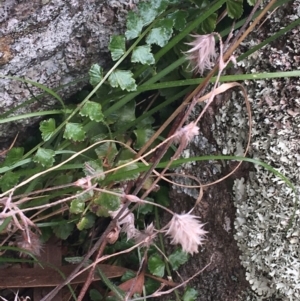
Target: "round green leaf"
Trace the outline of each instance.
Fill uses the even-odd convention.
[[[192,288],[190,288],[188,287],[185,291],[185,292],[183,296],[183,301],[193,301],[197,300],[198,293],[199,292]]]
[[[110,40],[109,49],[111,53],[112,59],[114,61],[118,60],[125,52],[126,48],[125,47],[125,37],[121,35],[115,35],[110,38]]]
[[[97,64],[93,64],[89,71],[90,83],[94,88],[102,79],[103,77],[103,71],[102,67]]]
[[[95,204],[99,205],[106,208],[109,211],[113,211],[117,210],[120,206],[120,199],[118,196],[107,193],[101,193],[99,197],[95,199],[94,200]]]
[[[85,132],[83,129],[82,125],[78,123],[67,123],[66,126],[63,137],[66,139],[69,139],[75,141],[83,141],[85,137]]]
[[[126,22],[127,28],[125,35],[127,40],[133,39],[137,37],[138,37],[142,30],[144,22],[143,22],[142,18],[132,11],[129,11],[127,15],[127,24]]]
[[[53,150],[49,149],[39,148],[37,151],[37,152],[33,158],[33,161],[40,164],[45,167],[51,167],[56,159],[54,159],[55,153]]]
[[[41,132],[42,136],[42,138],[44,141],[48,141],[52,136],[53,135],[56,128],[55,120],[52,118],[49,119],[41,122],[40,121],[40,126],[39,128]]]
[[[85,229],[89,229],[94,225],[96,217],[93,213],[89,212],[83,217],[81,219],[77,224],[76,227],[77,225],[78,230],[80,230],[80,231]]]
[[[131,62],[135,63],[139,63],[149,65],[156,63],[153,55],[151,52],[151,47],[148,45],[143,45],[145,46],[140,46],[135,48],[132,53]]]
[[[72,201],[71,204],[70,208],[70,212],[74,214],[78,214],[83,212],[85,208],[85,202],[82,201],[78,199],[76,199]]]
[[[119,87],[123,90],[131,91],[135,91],[137,87],[137,86],[135,83],[135,79],[133,78],[133,74],[131,71],[127,70],[120,70],[116,69],[109,77],[108,80],[111,86],[115,88]]]
[[[102,108],[100,104],[92,101],[87,101],[84,105],[80,111],[80,115],[89,117],[91,120],[99,122],[104,120],[103,119]]]
[[[188,254],[180,249],[177,249],[176,251],[172,253],[169,257],[169,261],[172,266],[173,270],[178,270],[179,267],[188,261],[189,257]]]
[[[151,256],[148,261],[148,267],[150,272],[154,275],[159,277],[163,277],[164,276],[165,268],[165,264],[161,257],[156,254],[155,254]]]

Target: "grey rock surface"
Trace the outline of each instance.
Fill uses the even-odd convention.
[[[37,82],[53,89],[66,85],[59,91],[59,95],[65,99],[87,84],[87,72],[93,63],[97,63],[105,68],[111,60],[108,51],[108,44],[111,35],[123,32],[125,27],[125,18],[131,1],[123,0],[32,0],[28,1],[2,0],[0,4],[0,75],[21,77]],[[57,103],[53,97],[42,98],[38,101],[32,97],[40,95],[43,91],[30,85],[30,89],[23,83],[13,80],[2,79],[0,81],[0,114],[5,118],[12,109],[17,108],[12,114],[22,114],[51,108]],[[0,145],[7,141],[7,137],[13,137],[17,131],[21,131],[36,121],[31,118],[12,123],[0,123]]]
[[[241,168],[231,177],[225,181],[205,189],[203,198],[196,210],[208,231],[207,240],[197,255],[193,256],[187,265],[178,270],[185,280],[203,267],[212,259],[212,264],[200,275],[192,281],[191,286],[200,291],[197,300],[231,301],[235,300],[251,301],[299,300],[299,295],[299,206],[291,228],[286,232],[289,219],[294,212],[295,196],[285,183],[260,167],[255,168],[249,164],[243,164]],[[243,83],[246,87],[253,111],[253,126],[251,150],[249,155],[268,163],[280,171],[299,187],[299,117],[300,107],[299,78],[282,78],[270,80],[247,81]],[[216,100],[200,124],[201,135],[192,142],[184,156],[198,156],[210,154],[230,154],[240,155],[246,144],[248,129],[248,121],[243,98],[237,90]],[[300,45],[299,26],[265,47],[240,64],[238,72],[245,73],[286,71],[299,69],[299,53]],[[260,29],[251,33],[247,38],[241,49],[242,54],[300,17],[299,10],[300,2],[292,1],[273,12]],[[230,172],[236,163],[217,162],[211,161],[186,165],[176,170],[180,175],[192,175],[199,178],[202,184],[216,180]],[[171,209],[178,213],[191,210],[199,191],[174,187],[171,196]],[[188,185],[195,184],[181,176],[176,178],[177,182],[184,183]],[[234,181],[236,198],[232,189]]]

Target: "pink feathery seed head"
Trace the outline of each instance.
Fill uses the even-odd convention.
[[[193,122],[190,123],[178,130],[177,131],[175,136],[174,137],[174,142],[178,144],[181,142],[184,142],[185,146],[196,136],[199,135],[199,127]]]
[[[215,39],[213,34],[208,34],[204,35],[190,35],[195,38],[195,40],[189,43],[185,43],[188,45],[193,47],[189,50],[184,53],[187,55],[187,59],[190,61],[192,66],[194,66],[193,70],[195,70],[201,74],[202,75],[205,69],[210,69],[212,65],[213,61],[216,57],[215,44]]]
[[[143,241],[143,246],[150,246],[153,242],[156,236],[155,229],[153,223],[150,223],[145,229],[141,231],[138,231],[134,239],[136,243],[139,243]]]
[[[203,224],[198,221],[199,217],[189,213],[184,214],[174,214],[172,219],[169,224],[169,228],[166,234],[172,238],[171,244],[181,244],[183,251],[192,255],[195,253],[198,253],[198,246],[203,244],[204,239],[207,231],[203,230]]]

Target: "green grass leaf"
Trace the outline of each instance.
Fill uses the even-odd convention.
[[[112,60],[115,61],[119,59],[124,54],[126,50],[125,43],[125,37],[122,35],[115,35],[110,38],[110,43],[108,47],[111,53]]]
[[[75,141],[83,141],[85,138],[85,132],[83,129],[82,125],[78,123],[67,123],[65,129],[63,136],[66,140],[67,139]]]
[[[154,275],[159,277],[163,277],[164,276],[165,268],[165,264],[161,257],[156,254],[155,254],[151,256],[148,261],[148,267],[150,272]]]
[[[39,129],[40,129],[43,141],[47,141],[53,136],[55,132],[56,126],[55,120],[52,118],[49,119],[44,121],[42,121],[41,120],[40,125]]]
[[[151,52],[151,48],[149,45],[145,45],[143,46],[139,46],[134,49],[132,53],[131,62],[136,63],[140,63],[144,65],[150,65],[155,63],[155,60],[153,55]]]
[[[236,19],[241,17],[243,13],[243,0],[227,0],[226,3],[226,4],[228,15],[231,18],[236,18]]]
[[[109,77],[108,80],[111,86],[115,88],[119,87],[123,90],[131,91],[135,91],[137,87],[137,86],[133,77],[133,73],[131,71],[127,70],[120,70],[116,69]]]
[[[89,75],[90,79],[89,81],[92,86],[94,87],[102,80],[103,76],[103,71],[102,67],[97,64],[93,64],[90,69],[89,71]]]
[[[189,258],[189,255],[185,252],[184,252],[180,249],[178,249],[170,255],[168,259],[174,271],[178,270],[179,267],[187,262]]]
[[[153,28],[149,33],[146,38],[146,42],[148,45],[155,44],[161,47],[164,47],[168,42],[172,35],[173,31],[173,25],[174,21],[171,19],[164,19],[159,22],[159,27]]]
[[[98,122],[103,121],[104,116],[103,116],[102,112],[102,108],[100,104],[92,101],[87,101],[82,108],[79,113],[81,116],[85,116],[90,118],[92,120]]]
[[[40,164],[44,167],[51,167],[56,159],[54,159],[55,153],[53,150],[49,149],[39,148],[37,151],[37,152],[33,158],[33,161]]]
[[[126,22],[127,29],[125,33],[126,39],[129,40],[133,39],[137,37],[138,37],[142,30],[144,23],[143,19],[133,11],[129,11],[127,15],[127,24]]]

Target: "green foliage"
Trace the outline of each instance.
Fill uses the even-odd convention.
[[[87,101],[81,109],[79,114],[82,116],[86,116],[90,118],[90,120],[93,120],[97,122],[103,121],[103,117],[101,105],[95,102],[89,101]]]
[[[54,233],[57,237],[63,239],[61,240],[66,240],[72,232],[74,228],[74,223],[72,223],[65,221],[61,219],[60,218],[58,225],[52,227]]]
[[[132,163],[136,153],[147,143],[157,129],[173,112],[182,98],[190,92],[193,86],[200,83],[203,79],[196,78],[186,69],[187,63],[182,53],[186,49],[187,35],[209,33],[215,30],[217,21],[226,4],[228,15],[232,18],[240,18],[243,12],[243,0],[222,0],[213,2],[204,0],[185,1],[167,0],[139,1],[136,11],[128,11],[125,35],[110,36],[109,50],[112,58],[116,63],[109,71],[97,64],[93,64],[88,72],[89,82],[93,88],[92,92],[84,90],[81,103],[66,107],[57,93],[43,86],[36,85],[62,103],[63,109],[58,112],[40,112],[41,116],[52,116],[40,122],[41,139],[32,149],[15,147],[8,152],[0,167],[0,188],[4,192],[36,175],[37,177],[17,189],[14,194],[32,193],[34,198],[26,203],[23,207],[46,206],[39,212],[38,219],[46,219],[38,224],[42,230],[43,238],[47,239],[52,235],[75,244],[81,241],[90,240],[92,227],[102,232],[110,211],[119,210],[121,203],[121,196],[131,184],[135,185],[142,172],[150,168],[141,162]],[[168,256],[169,263],[165,262],[156,250],[152,252],[148,260],[148,269],[154,276],[163,277],[168,269],[167,263],[174,272],[188,261],[189,255],[178,249]],[[144,227],[146,218],[150,217],[150,221],[157,209],[153,204],[141,204],[135,212],[138,226]],[[162,185],[159,190],[151,195],[151,202],[169,207],[168,187]],[[121,236],[120,240],[105,250],[114,253],[132,246],[132,242]],[[145,285],[147,293],[155,291],[161,284],[157,281],[147,278]],[[189,287],[185,292],[182,301],[197,300],[197,291]],[[199,160],[209,160],[217,157],[178,159],[172,166]],[[96,290],[90,290],[90,300],[101,300],[102,296]],[[166,167],[173,152],[166,154],[167,160],[159,164],[158,168]],[[126,272],[120,281],[125,281],[135,276],[133,272]],[[0,232],[8,226],[10,220],[6,218],[0,226]],[[37,189],[51,189],[57,185],[57,189],[34,194]],[[143,190],[153,183],[153,179],[149,178],[144,184]],[[159,140],[154,141],[152,147],[165,139],[165,131]],[[69,199],[63,204],[51,205],[64,198]],[[38,210],[26,211],[30,219]],[[138,255],[129,254],[138,262]],[[6,120],[14,121],[13,116]],[[92,189],[94,184],[98,190]],[[112,282],[108,286],[115,287]],[[255,1],[248,0],[252,5]],[[285,182],[291,187],[291,182]],[[230,159],[241,159],[236,157]],[[51,171],[46,170],[51,167]]]
[[[7,154],[4,163],[4,165],[8,166],[13,165],[19,161],[23,156],[24,152],[24,148],[20,147],[13,147]]]
[[[187,287],[184,293],[183,297],[183,301],[193,301],[197,300],[198,293],[195,289],[188,287]]]
[[[89,71],[90,83],[93,86],[95,86],[102,80],[103,76],[103,71],[102,67],[97,64],[93,64],[90,69]]]
[[[43,141],[48,141],[53,135],[56,128],[56,124],[54,119],[52,118],[49,119],[44,121],[43,120],[40,124],[40,129]]]
[[[109,49],[111,53],[112,59],[114,61],[118,60],[124,54],[126,49],[125,46],[125,37],[123,36],[117,35],[119,36],[112,36],[110,40]]]
[[[163,277],[165,272],[165,264],[164,262],[159,255],[155,254],[151,256],[148,261],[148,267],[150,272],[154,275],[159,277]]]
[[[135,91],[137,87],[135,80],[133,77],[133,73],[131,71],[127,70],[117,70],[113,71],[108,80],[110,84],[113,88],[117,88],[119,87],[123,90],[131,91]]]
[[[136,63],[140,63],[145,65],[151,65],[155,63],[155,59],[152,53],[151,52],[151,48],[149,45],[145,45],[143,46],[139,46],[134,49],[132,53],[131,62]]]
[[[54,159],[55,153],[53,150],[49,149],[39,148],[37,152],[33,158],[33,161],[40,164],[44,167],[51,167],[56,159]]]
[[[63,137],[66,139],[69,139],[75,141],[83,141],[85,137],[85,132],[83,128],[82,124],[76,123],[67,123],[65,129]]]
[[[187,262],[189,258],[188,254],[184,252],[180,249],[177,249],[176,251],[171,254],[168,258],[171,265],[173,269],[174,270],[178,270],[179,267]]]
[[[80,219],[80,220],[76,225],[78,229],[78,230],[82,231],[82,230],[91,228],[94,224],[96,219],[96,216],[92,213],[90,212],[88,213]]]

